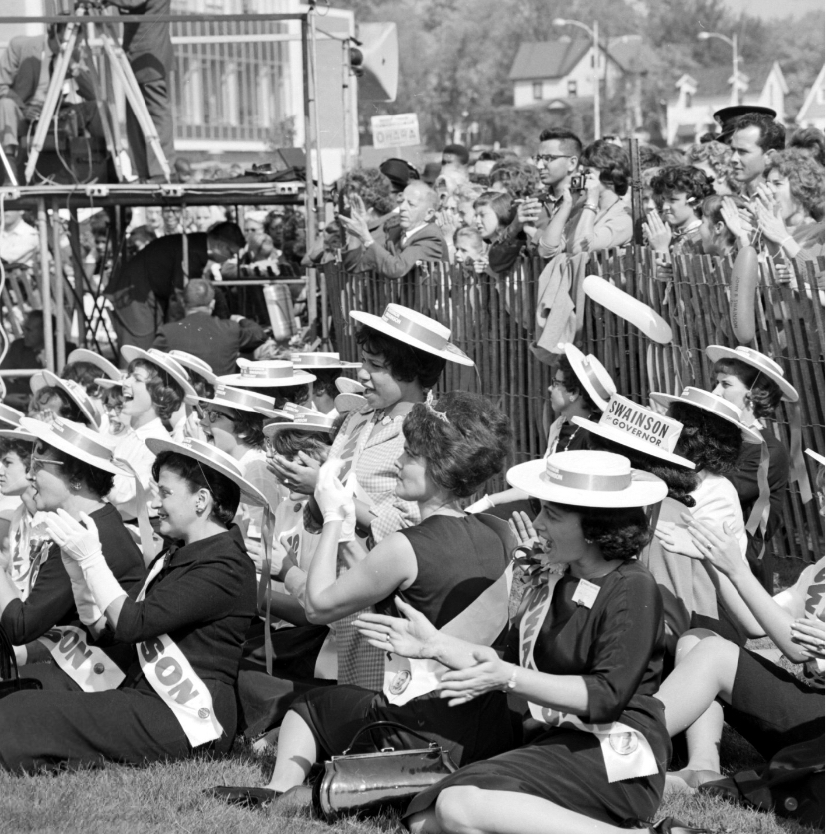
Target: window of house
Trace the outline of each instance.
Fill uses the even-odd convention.
[[[686,108],[691,108],[692,106],[693,98],[692,93],[688,92],[686,92],[685,99],[685,104]]]
[[[577,97],[577,80],[569,80],[567,83],[567,93],[569,97]]]
[[[542,82],[537,81],[533,83],[533,96],[534,100],[541,100],[543,96],[542,87]]]

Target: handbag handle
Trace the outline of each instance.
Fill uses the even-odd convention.
[[[348,755],[353,746],[361,735],[374,729],[381,727],[393,727],[398,728],[422,740],[429,746],[437,746],[436,742],[428,738],[421,733],[406,726],[398,722],[383,720],[380,720],[370,723],[359,729],[347,747],[341,755]]]
[[[19,675],[17,663],[13,645],[4,627],[0,624],[0,680],[19,680]]]

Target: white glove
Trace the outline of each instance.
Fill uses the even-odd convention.
[[[325,523],[337,521],[342,522],[341,541],[352,541],[355,537],[355,507],[351,491],[343,486],[338,476],[343,464],[342,459],[330,457],[320,468],[314,496]]]
[[[81,623],[88,626],[97,622],[101,616],[101,611],[97,606],[93,595],[84,580],[82,568],[77,561],[61,551],[61,558],[70,580],[75,603]]]
[[[63,554],[75,561],[81,570],[83,579],[100,611],[105,612],[111,603],[125,594],[104,558],[96,526],[90,516],[84,513],[80,514],[81,522],[76,521],[63,509],[46,514],[44,521],[50,536],[60,547]]]

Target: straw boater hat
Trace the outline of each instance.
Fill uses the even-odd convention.
[[[623,456],[603,451],[576,450],[552,454],[548,458],[520,464],[508,470],[506,477],[509,484],[541,500],[583,507],[604,508],[643,507],[661,502],[667,496],[668,488],[664,481],[649,473],[633,470],[628,459]]]
[[[7,424],[14,426],[19,425],[20,420],[24,415],[23,413],[7,405],[0,403],[0,425]]]
[[[240,369],[240,373],[218,377],[218,382],[234,387],[272,388],[294,386],[308,385],[317,380],[315,376],[303,370],[296,369],[291,361],[282,360],[250,361],[240,357],[235,361]]]
[[[68,395],[78,407],[81,412],[92,425],[99,429],[101,421],[101,416],[93,401],[88,395],[83,387],[74,381],[62,379],[47,369],[31,377],[30,385],[32,392],[36,393],[45,386],[58,387]]]
[[[184,351],[172,349],[168,352],[168,356],[172,358],[176,361],[188,371],[193,371],[199,375],[208,383],[214,386],[217,384],[218,377],[213,371],[211,366],[207,362],[192,354]]]
[[[253,392],[231,387],[219,382],[215,389],[215,394],[213,398],[195,397],[188,396],[186,400],[187,404],[193,405],[197,403],[212,404],[236,410],[261,414],[271,418],[283,416],[283,412],[277,409],[275,399]]]
[[[95,383],[104,388],[113,388],[118,387],[122,388],[126,377],[122,376],[118,379],[102,378],[95,378]]]
[[[172,378],[182,389],[185,396],[197,396],[197,393],[192,385],[184,368],[168,354],[153,348],[146,350],[131,345],[121,346],[121,355],[128,364],[138,359],[152,364]]]
[[[20,430],[30,436],[44,442],[65,454],[112,474],[135,477],[131,469],[118,463],[113,457],[113,450],[107,446],[99,433],[83,425],[56,417],[52,423],[48,423],[28,417],[22,417],[20,425]]]
[[[409,345],[415,348],[465,366],[474,366],[476,362],[450,342],[451,330],[433,319],[409,308],[390,303],[381,317],[361,311],[351,311],[350,316],[354,320],[390,337]]]
[[[782,391],[782,400],[793,403],[799,401],[799,395],[795,388],[786,380],[782,367],[771,358],[749,347],[739,346],[734,349],[719,345],[711,345],[706,348],[706,355],[714,363],[722,359],[733,359],[744,363],[754,368],[776,384]]]
[[[242,502],[267,507],[270,503],[261,491],[245,479],[237,461],[229,455],[216,447],[192,438],[186,438],[179,443],[170,439],[160,438],[148,438],[145,442],[150,451],[157,456],[162,452],[169,451],[185,455],[227,477],[240,488]]]
[[[67,364],[79,362],[84,362],[92,365],[101,370],[106,377],[113,380],[121,379],[122,373],[114,364],[104,357],[88,349],[79,348],[71,352],[67,358]]]
[[[354,380],[347,377],[340,377],[335,380],[335,386],[341,394],[361,394],[365,391],[365,386],[357,380]]]
[[[561,346],[576,376],[596,405],[603,411],[607,408],[610,397],[616,393],[616,387],[610,375],[596,357],[592,355],[586,355],[572,343],[563,343]]]
[[[357,369],[361,367],[361,362],[350,362],[341,360],[339,352],[305,352],[301,353],[291,353],[290,358],[295,368],[309,371],[316,370]]]
[[[272,423],[264,427],[264,436],[271,437],[282,430],[293,430],[305,432],[320,432],[329,434],[335,426],[336,416],[300,407],[290,420]]]
[[[820,465],[826,466],[826,457],[811,449],[806,449],[805,453],[813,459]]]
[[[576,416],[571,419],[578,426],[605,439],[676,465],[694,469],[696,464],[685,458],[673,453],[684,424],[672,418],[657,413],[614,393],[598,423]]]
[[[723,398],[701,389],[689,386],[684,389],[681,395],[677,396],[663,393],[652,393],[649,398],[658,405],[667,408],[672,402],[681,402],[716,415],[737,426],[740,430],[744,442],[751,443],[762,443],[763,439],[759,432],[745,426],[740,419],[740,410]]]

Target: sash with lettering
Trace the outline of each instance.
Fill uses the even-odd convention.
[[[640,732],[620,722],[605,724],[587,724],[574,715],[528,702],[532,717],[549,726],[569,728],[591,733],[599,739],[609,783],[656,774],[658,770],[657,761],[648,742]],[[551,574],[546,584],[540,584],[532,589],[520,624],[519,645],[519,662],[521,667],[538,671],[533,660],[533,653],[536,640],[548,614],[555,586],[561,578],[561,574]]]
[[[99,648],[88,643],[88,637],[84,629],[73,626],[61,626],[52,628],[38,639],[49,651],[58,667],[63,671],[86,692],[102,692],[117,688],[125,678],[125,674],[111,658]]]
[[[172,711],[192,746],[197,747],[221,737],[224,729],[215,717],[211,695],[204,682],[200,679],[179,647],[166,633],[141,642],[137,646],[140,665],[146,679],[158,695]],[[152,567],[142,589],[137,598],[138,603],[144,600],[147,588],[163,567],[164,557],[158,557]]]
[[[508,605],[514,567],[511,561],[501,576],[460,613],[440,629],[440,633],[480,645],[490,646],[508,623]],[[388,652],[385,662],[383,692],[390,703],[400,706],[419,696],[424,695],[439,688],[441,677],[450,668],[434,660],[406,658]],[[494,516],[480,513],[474,516],[499,535],[509,557],[516,543],[512,532],[505,521]]]

